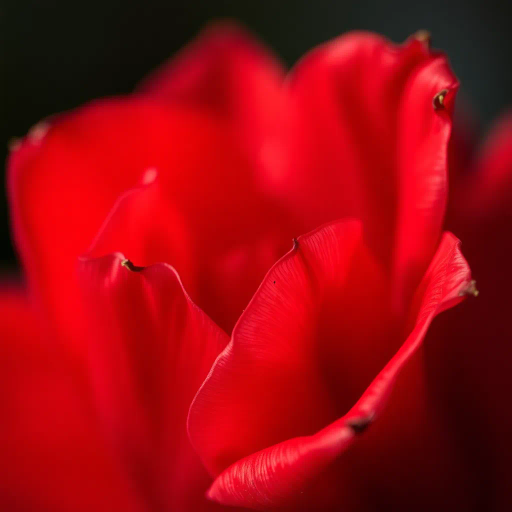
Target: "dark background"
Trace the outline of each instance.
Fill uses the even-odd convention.
[[[290,66],[311,47],[348,30],[365,29],[378,32],[399,43],[421,27],[432,32],[433,45],[446,51],[462,84],[460,99],[470,105],[485,130],[491,120],[512,103],[512,16],[511,1],[453,2],[432,0],[428,2],[368,0],[355,2],[328,0],[230,0],[121,2],[112,0],[94,1],[51,1],[3,0],[0,4],[1,41],[0,82],[1,101],[0,144],[3,162],[7,153],[7,142],[11,137],[24,135],[31,126],[47,115],[77,106],[93,98],[129,92],[142,77],[185,44],[210,20],[229,17],[241,21]],[[0,271],[16,269],[16,257],[10,241],[6,200],[0,201]],[[0,193],[5,196],[3,185]]]

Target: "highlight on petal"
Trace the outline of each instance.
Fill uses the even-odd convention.
[[[227,336],[190,300],[173,268],[164,263],[141,268],[118,253],[95,259],[81,258],[79,265],[79,281],[83,290],[84,334],[88,342],[88,366],[97,411],[106,435],[146,502],[154,506],[176,510],[203,510],[209,506],[203,495],[209,480],[187,438],[186,419],[191,400],[207,374],[213,362],[228,340]]]
[[[351,467],[343,467],[343,453],[358,439],[363,440],[372,429],[378,429],[378,421],[400,372],[420,345],[430,322],[436,314],[462,300],[460,293],[470,282],[469,269],[458,249],[458,241],[450,234],[445,234],[438,251],[417,291],[404,329],[391,321],[387,310],[377,304],[384,296],[382,272],[365,246],[359,222],[348,221],[331,224],[299,239],[298,245],[272,268],[236,326],[230,343],[217,360],[191,406],[188,421],[190,438],[206,466],[217,477],[208,494],[211,499],[226,505],[236,505],[261,510],[284,506],[342,506],[349,501],[351,480],[344,480]]]
[[[50,338],[46,337],[25,295],[21,290],[3,287],[0,292],[0,407],[1,414],[0,429],[0,510],[49,510],[60,512],[122,509],[127,511],[140,512],[145,510],[122,468],[111,455],[109,447],[104,441],[88,405],[89,398],[83,386],[81,369]]]
[[[398,311],[403,310],[436,251],[440,238],[446,209],[448,172],[448,146],[451,135],[453,110],[458,83],[444,56],[436,56],[418,66],[404,92],[401,108],[399,112],[398,153],[398,183],[397,216],[393,260],[394,307]],[[427,101],[428,97],[433,97],[432,104]]]

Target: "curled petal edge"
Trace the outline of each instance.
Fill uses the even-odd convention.
[[[311,480],[324,470],[359,438],[370,424],[378,418],[391,394],[399,373],[422,343],[430,323],[437,314],[459,303],[475,284],[471,279],[469,266],[459,250],[459,242],[450,232],[444,234],[437,252],[416,293],[416,299],[420,305],[412,331],[396,354],[377,376],[360,398],[347,414],[313,435],[290,439],[250,455],[234,463],[217,477],[207,493],[208,498],[225,505],[242,506],[257,510],[266,510],[273,507],[286,505],[305,488]]]

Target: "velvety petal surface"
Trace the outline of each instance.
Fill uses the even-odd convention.
[[[174,269],[166,264],[153,265],[146,268],[136,267],[117,253],[94,259],[81,258],[79,266],[79,276],[84,295],[84,334],[88,342],[88,365],[97,411],[107,436],[145,501],[155,510],[203,510],[212,506],[203,496],[210,480],[188,440],[186,429],[186,417],[193,397],[228,338],[187,296]]]
[[[189,435],[210,473],[218,476],[209,493],[210,498],[226,504],[262,509],[284,506],[327,506],[348,504],[351,479],[344,482],[343,476],[351,469],[330,467],[362,431],[381,413],[400,371],[418,348],[432,319],[437,313],[461,300],[460,293],[469,285],[469,268],[458,250],[458,241],[450,234],[445,235],[436,256],[418,289],[405,326],[396,323],[386,309],[386,282],[381,268],[365,245],[360,222],[346,221],[328,225],[300,238],[293,249],[272,268],[234,329],[231,342],[219,357],[193,402],[189,416]]]
[[[365,226],[365,236],[370,247],[395,276],[394,304],[397,310],[403,309],[431,260],[439,241],[445,205],[446,189],[447,144],[450,135],[452,101],[458,83],[444,56],[430,51],[423,35],[410,38],[404,45],[398,46],[374,34],[355,32],[342,36],[316,48],[301,60],[288,78],[285,89],[286,112],[283,131],[289,137],[286,149],[276,166],[275,191],[285,190],[284,197],[304,221],[304,233],[324,222],[348,216],[360,218]]]
[[[127,476],[102,438],[83,383],[81,369],[56,348],[43,334],[37,319],[23,292],[11,287],[3,287],[0,292],[0,433],[0,509],[7,511],[53,511],[57,512],[103,510],[122,510],[140,512],[147,510],[141,503]]]

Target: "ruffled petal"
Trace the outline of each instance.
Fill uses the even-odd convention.
[[[97,259],[80,259],[79,276],[84,295],[84,335],[88,341],[88,365],[98,413],[108,438],[147,502],[156,509],[187,510],[202,510],[210,506],[204,497],[209,478],[187,439],[186,419],[191,400],[207,374],[214,360],[228,341],[227,337],[187,296],[174,269],[162,263],[145,268],[137,267],[118,253]]]
[[[451,124],[451,107],[457,83],[444,56],[432,53],[423,39],[413,37],[400,47],[374,34],[354,32],[318,47],[300,61],[287,81],[287,100],[284,132],[288,133],[288,143],[275,183],[276,190],[286,189],[285,198],[304,221],[304,232],[324,222],[348,216],[360,218],[365,228],[365,236],[370,247],[389,268],[399,289],[394,292],[397,309],[405,303],[424,273],[439,242],[446,195],[446,153]]]
[[[0,293],[0,407],[1,414],[0,429],[0,509],[5,510],[44,510],[61,511],[122,510],[140,512],[146,510],[122,469],[101,436],[82,384],[82,373],[78,367],[44,337],[35,315],[21,291],[3,288]]]
[[[235,328],[231,342],[219,357],[193,402],[189,416],[189,435],[210,473],[218,476],[209,492],[210,498],[225,504],[261,509],[287,505],[343,505],[345,469],[331,466],[363,430],[381,414],[400,371],[418,348],[433,317],[461,300],[461,293],[469,286],[469,269],[458,249],[458,241],[450,234],[445,235],[436,256],[416,293],[409,317],[405,343],[400,348],[386,337],[399,337],[400,330],[394,327],[381,301],[382,271],[374,263],[363,242],[360,223],[341,222],[327,226],[299,239],[295,248],[272,268]],[[385,343],[376,343],[375,337],[384,338]]]

